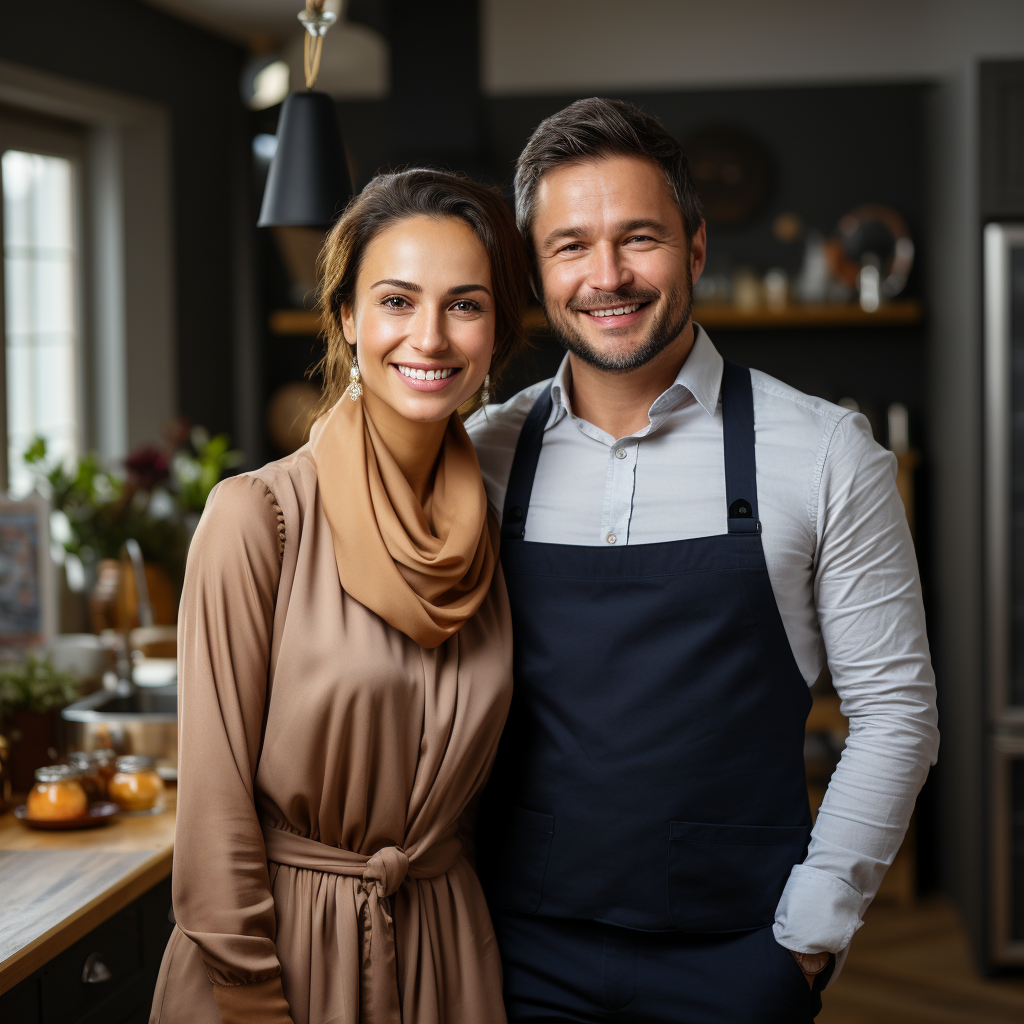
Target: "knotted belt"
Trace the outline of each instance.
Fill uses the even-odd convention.
[[[429,848],[410,856],[399,846],[387,846],[369,856],[330,846],[296,834],[265,826],[263,832],[268,861],[291,867],[359,878],[355,893],[355,902],[361,945],[360,982],[360,1024],[401,1024],[394,928],[388,900],[408,878],[433,878],[444,874],[454,866],[463,846],[454,826]]]

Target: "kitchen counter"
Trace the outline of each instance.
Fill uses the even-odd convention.
[[[77,831],[48,831],[29,829],[8,813],[0,817],[0,994],[6,992],[169,875],[173,850],[176,792],[173,786],[167,787],[165,811],[157,815],[138,817],[118,817],[105,826]]]

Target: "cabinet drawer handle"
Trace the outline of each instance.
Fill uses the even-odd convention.
[[[87,984],[95,984],[107,982],[112,979],[112,974],[97,951],[88,956],[84,964],[82,974],[82,983]]]

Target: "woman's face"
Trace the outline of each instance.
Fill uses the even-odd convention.
[[[352,305],[343,309],[342,320],[346,338],[355,343],[363,388],[404,418],[421,423],[445,420],[478,390],[489,368],[495,337],[495,313],[489,259],[484,246],[472,228],[460,219],[416,216],[396,222],[380,232],[366,247]]]

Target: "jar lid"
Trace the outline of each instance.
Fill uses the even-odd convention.
[[[117,771],[129,774],[154,770],[155,766],[155,761],[154,757],[139,755],[117,757],[116,765]]]
[[[75,770],[69,765],[53,765],[39,768],[34,773],[37,781],[42,782],[55,782],[68,780],[74,778],[76,774]]]
[[[68,753],[68,761],[71,766],[80,769],[84,768],[88,769],[94,767],[96,759],[93,753],[85,751],[77,751]]]
[[[91,752],[91,756],[97,763],[106,764],[116,761],[117,755],[115,750],[111,748],[105,748],[97,750]]]

